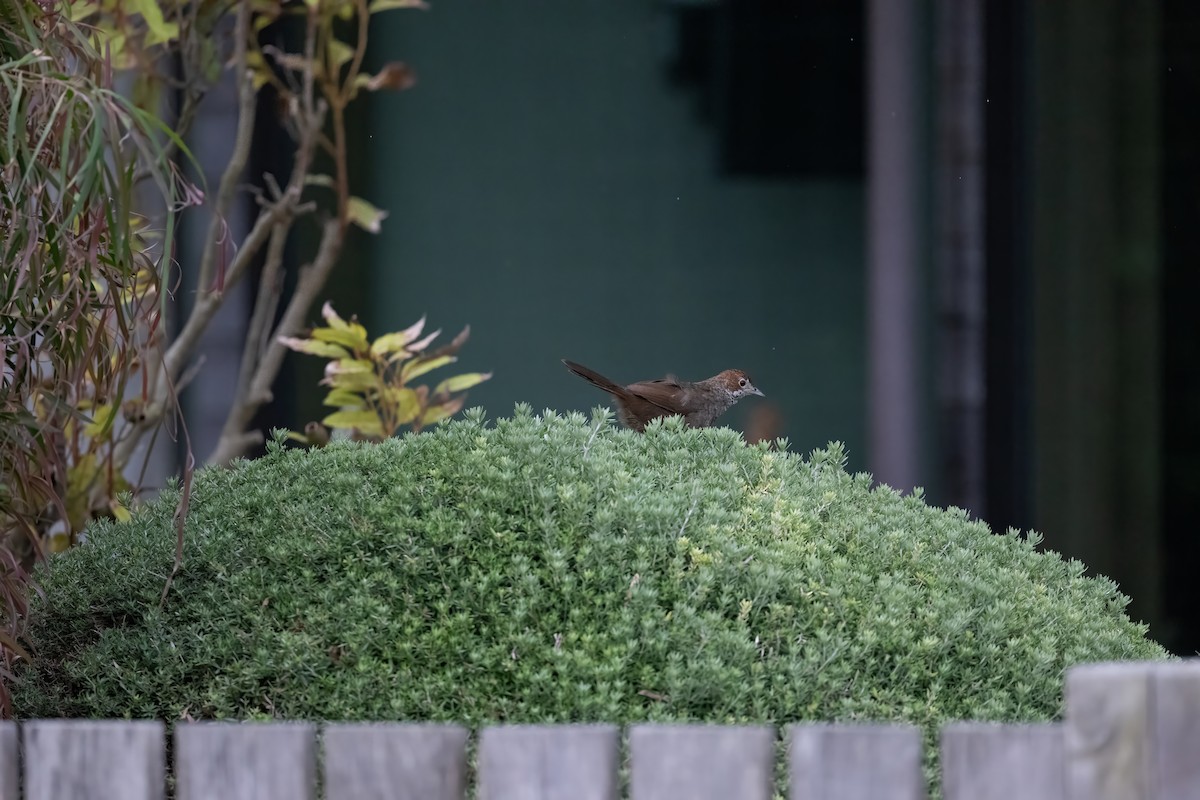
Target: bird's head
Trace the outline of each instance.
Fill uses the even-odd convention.
[[[750,395],[764,396],[762,392],[754,385],[750,378],[743,370],[731,369],[720,373],[717,377],[718,382],[726,389],[735,400]]]

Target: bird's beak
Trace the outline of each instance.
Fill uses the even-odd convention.
[[[757,388],[758,387],[753,387],[753,394],[755,394],[761,397],[765,397],[765,396],[762,391]]]

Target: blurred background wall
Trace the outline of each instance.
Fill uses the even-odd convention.
[[[472,366],[496,370],[495,378],[471,394],[494,415],[510,413],[516,400],[541,408],[589,410],[607,397],[566,372],[559,360],[567,356],[625,383],[671,373],[697,380],[731,366],[748,370],[780,413],[779,431],[804,450],[845,439],[858,467],[866,468],[862,143],[862,17],[826,2],[816,33],[793,13],[759,16],[753,4],[667,5],[636,0],[538,0],[519,3],[439,3],[426,14],[387,15],[374,33],[379,57],[401,56],[418,70],[419,87],[399,102],[373,105],[364,123],[371,195],[393,215],[368,253],[376,284],[367,308],[377,325],[398,326],[427,312],[433,324],[456,330],[469,321],[474,335],[466,356]],[[743,427],[757,406],[746,403],[731,420]],[[806,80],[780,79],[792,73],[810,73]]]
[[[496,372],[470,399],[496,417],[523,401],[536,409],[589,410],[606,399],[559,364],[567,356],[625,382],[667,374],[699,379],[731,365],[747,369],[768,398],[740,404],[727,421],[753,435],[785,435],[803,453],[834,439],[847,443],[851,466],[905,491],[922,485],[933,503],[964,507],[995,529],[1038,529],[1049,546],[1118,581],[1155,638],[1184,654],[1200,651],[1200,540],[1192,529],[1200,508],[1200,290],[1196,258],[1199,224],[1200,7],[1185,0],[864,0],[532,0],[479,3],[440,0],[427,11],[380,15],[371,33],[374,66],[401,59],[416,69],[418,85],[402,95],[375,95],[355,118],[355,168],[362,194],[391,213],[380,236],[356,238],[343,277],[327,293],[343,313],[358,313],[374,333],[404,327],[422,314],[450,335],[469,322],[474,333],[460,366]],[[315,366],[296,358],[263,425],[299,426],[318,415]],[[258,134],[257,169],[278,167],[277,130]],[[193,439],[204,450],[203,415],[194,414]]]

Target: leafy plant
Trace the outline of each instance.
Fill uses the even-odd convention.
[[[466,399],[466,390],[490,378],[492,373],[465,373],[444,379],[431,390],[427,385],[410,386],[412,380],[456,361],[458,352],[469,337],[469,325],[448,344],[434,350],[428,349],[441,330],[422,337],[425,323],[424,317],[405,330],[380,336],[372,342],[368,340],[366,329],[353,318],[348,322],[339,317],[330,304],[326,303],[321,311],[327,325],[313,329],[307,337],[281,337],[280,342],[293,350],[330,359],[322,384],[331,388],[323,404],[339,408],[321,421],[325,427],[352,432],[355,437],[376,440],[393,436],[402,425],[410,425],[414,431],[449,418],[462,409]],[[308,427],[304,435],[292,434],[299,441],[314,443],[314,428]]]
[[[151,398],[148,382],[157,361],[151,354],[162,340],[165,299],[161,290],[178,211],[200,200],[196,188],[181,178],[169,152],[188,155],[180,140],[162,121],[113,89],[111,67],[84,29],[31,3],[12,2],[0,9],[0,182],[0,470],[0,597],[4,630],[0,634],[0,707],[8,711],[7,672],[14,655],[28,656],[16,643],[24,621],[30,569],[35,559],[70,546],[86,523],[98,516],[125,517],[128,513],[119,496],[130,489],[120,451],[132,434],[127,422],[151,411],[161,417],[174,408],[171,396]],[[133,198],[142,183],[155,187],[167,206],[158,231],[150,231]]]
[[[373,75],[363,71],[371,15],[396,8],[424,6],[417,0],[246,0],[6,0],[0,4],[0,248],[0,549],[0,656],[0,710],[7,710],[6,670],[18,648],[33,560],[75,543],[84,527],[98,517],[123,518],[142,481],[143,457],[162,428],[186,441],[175,551],[180,554],[193,458],[175,398],[197,369],[195,347],[234,286],[261,263],[259,287],[229,417],[209,461],[226,463],[263,440],[250,421],[270,394],[287,349],[278,340],[298,333],[338,260],[351,227],[376,232],[387,214],[350,191],[345,110],[361,93],[408,88],[415,81],[409,67],[394,61]],[[201,103],[228,68],[237,86],[238,120],[229,164],[213,192],[184,180],[177,163],[191,159],[184,142]],[[260,98],[261,89],[271,91],[295,146],[290,174],[251,183],[259,212],[243,241],[231,241],[227,218],[242,186]],[[175,232],[179,216],[204,203],[213,215],[200,261],[176,272]],[[284,248],[297,221],[320,214],[318,245],[285,297]],[[275,23],[292,25],[300,46],[290,52],[263,32]],[[187,315],[173,308],[173,298],[185,294],[195,299]],[[328,176],[312,170],[318,158],[328,159]],[[324,207],[312,195],[333,189]],[[157,195],[160,211],[147,201],[147,188]]]
[[[279,339],[297,335],[336,265],[352,226],[373,234],[380,230],[387,213],[351,191],[349,176],[345,111],[363,93],[407,89],[415,83],[414,71],[400,61],[387,62],[375,75],[363,70],[372,15],[396,9],[427,7],[421,0],[306,0],[296,3],[267,0],[231,3],[226,0],[139,0],[131,5],[73,0],[72,13],[104,32],[138,73],[146,98],[158,98],[164,83],[175,83],[161,74],[155,48],[166,42],[182,62],[183,86],[180,125],[189,124],[206,89],[228,63],[238,80],[238,121],[233,154],[212,199],[214,213],[194,285],[195,304],[174,339],[164,342],[159,356],[163,366],[149,390],[155,400],[171,396],[179,388],[174,384],[190,373],[196,345],[234,285],[245,278],[259,259],[263,260],[239,377],[221,436],[209,458],[210,463],[224,464],[264,441],[261,431],[250,427],[257,412],[268,399],[287,350]],[[260,211],[246,236],[235,248],[227,235],[226,217],[243,182],[260,93],[265,90],[272,94],[284,127],[294,139],[293,165],[285,180],[266,179],[252,189]],[[284,247],[298,219],[322,213],[313,258],[299,267],[291,296],[285,297]],[[258,35],[277,22],[298,34],[298,47],[293,50],[276,43],[283,38]],[[163,418],[155,405],[134,425],[137,440],[153,432]],[[314,170],[320,158],[329,164],[325,173]]]
[[[692,721],[713,723],[891,720],[920,724],[932,736],[948,720],[1044,721],[1061,714],[1063,670],[1082,661],[1167,657],[1125,613],[1126,601],[1110,580],[1085,576],[1084,565],[1038,549],[1038,535],[994,534],[961,511],[938,509],[846,472],[838,444],[805,457],[746,443],[731,429],[687,429],[678,419],[652,423],[644,436],[613,428],[606,416],[535,414],[520,406],[513,417],[487,424],[478,409],[424,432],[369,445],[343,441],[307,451],[269,445],[267,457],[196,475],[187,558],[179,589],[160,612],[157,579],[173,556],[159,532],[171,524],[177,491],[143,508],[127,523],[104,522],[85,545],[61,556],[46,581],[58,603],[35,603],[36,643],[44,658],[21,676],[15,703],[23,715],[223,719],[451,720],[463,723]]]

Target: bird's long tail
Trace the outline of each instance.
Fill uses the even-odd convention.
[[[601,389],[619,397],[628,393],[625,388],[593,370],[575,362],[565,359],[561,360],[570,371]]]

